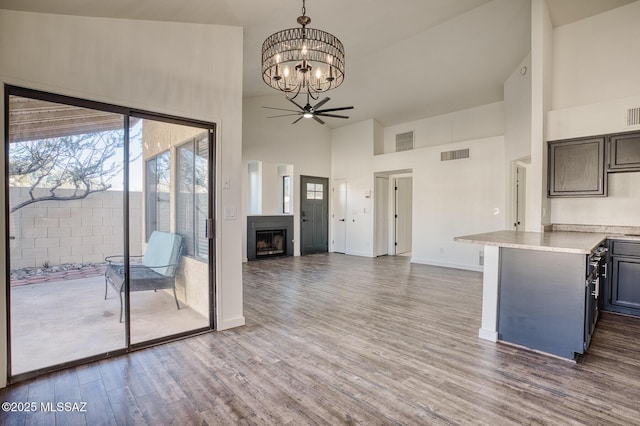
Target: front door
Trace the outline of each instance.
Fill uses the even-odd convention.
[[[328,178],[301,176],[301,202],[300,209],[301,241],[300,245],[301,255],[328,252]]]

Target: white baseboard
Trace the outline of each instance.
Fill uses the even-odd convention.
[[[498,342],[498,332],[491,330],[480,328],[479,331],[479,337],[482,339],[494,342]]]
[[[240,316],[242,317],[238,317],[222,321],[218,326],[217,329],[218,331],[225,330],[242,326],[246,325],[245,324],[245,316]]]
[[[449,268],[466,270],[479,272],[483,272],[483,266],[470,265],[453,263],[449,262],[445,262],[434,260],[424,259],[420,259],[413,257],[411,259],[411,263],[423,264],[426,265],[444,267]]]
[[[364,257],[368,257],[370,258],[375,257],[372,253],[368,252],[361,252],[353,251],[349,251],[346,253],[344,254],[350,255]]]

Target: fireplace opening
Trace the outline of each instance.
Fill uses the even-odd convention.
[[[286,229],[278,229],[276,230],[256,230],[256,258],[272,257],[279,256],[286,256],[287,254],[286,247],[287,249],[286,240]]]

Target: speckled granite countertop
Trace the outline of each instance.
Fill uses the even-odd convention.
[[[457,237],[453,239],[459,242],[472,243],[495,246],[513,248],[557,252],[583,254],[589,254],[603,241],[608,238],[608,233],[584,232],[568,232],[558,231],[541,233],[535,232],[507,231],[496,231],[487,233]]]

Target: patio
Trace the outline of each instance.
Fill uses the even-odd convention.
[[[120,302],[116,292],[110,288],[104,301],[105,284],[103,275],[85,278],[53,281],[11,287],[11,307],[12,375],[18,374],[65,362],[124,348],[125,344],[125,324],[119,322]],[[143,291],[131,293],[131,339],[133,344],[190,330],[208,326],[209,320],[182,302],[180,310],[176,309],[173,293],[165,291]]]

